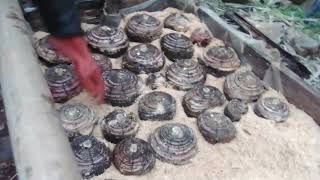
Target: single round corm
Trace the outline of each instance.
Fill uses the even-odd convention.
[[[188,18],[182,14],[178,13],[173,13],[166,18],[164,22],[164,27],[167,28],[180,32],[184,32],[188,31],[190,26],[190,22]]]
[[[114,106],[129,106],[133,104],[138,96],[141,94],[141,90],[142,84],[141,79],[135,74],[130,71],[123,69],[114,69],[109,71],[105,71],[102,75],[105,82],[106,92],[106,102],[109,103]]]
[[[69,138],[71,139],[79,135],[90,135],[93,130],[95,124],[98,120],[98,118],[95,112],[87,106],[86,105],[77,103],[78,104],[66,104],[62,106],[59,110],[59,118],[62,124],[62,126],[65,130]]]
[[[53,98],[54,102],[58,103],[62,103],[67,101],[79,94],[82,90],[79,80],[77,76],[74,72],[72,65],[62,64],[54,66],[48,68],[45,73],[45,77]]]
[[[78,136],[72,140],[71,145],[73,151],[75,156],[76,162],[77,162],[80,169],[81,174],[84,179],[89,179],[95,176],[97,176],[103,174],[105,170],[109,168],[111,165],[111,152],[109,148],[103,143],[99,141],[93,136]]]
[[[156,18],[152,16],[145,14],[137,14],[130,18],[128,22],[125,29],[127,34],[130,39],[130,40],[142,43],[149,43],[157,39],[159,39],[162,33],[163,29],[163,24]]]
[[[166,73],[166,77],[168,81],[175,89],[182,90],[188,90],[204,84],[206,79],[206,73],[203,67],[197,62],[192,59],[182,59],[184,60],[179,60],[175,62],[169,66]]]
[[[173,96],[167,93],[159,91],[155,91],[145,95],[141,98],[139,102],[138,107],[139,116],[141,120],[150,120],[154,121],[171,120],[173,119],[176,113],[176,101]]]
[[[263,84],[259,78],[252,72],[247,70],[239,70],[227,76],[224,83],[224,91],[228,99],[237,99],[241,100],[245,102],[252,102],[257,100],[265,91],[264,85]]]
[[[140,125],[138,118],[134,113],[130,112],[127,113],[125,110],[121,109],[116,109],[110,113],[101,121],[100,126],[103,134],[106,140],[110,142],[115,144],[120,142],[121,141],[126,138],[133,137],[135,136],[139,129]]]
[[[174,61],[181,59],[190,59],[192,58],[194,53],[194,49],[192,41],[186,36],[182,34],[174,33],[170,33],[165,35],[161,38],[160,43],[161,47],[165,55],[169,60]]]
[[[149,143],[141,139],[135,138],[126,138],[116,145],[113,152],[113,161],[115,166],[119,171],[121,174],[128,175],[142,175],[147,173],[153,169],[155,165],[156,159],[153,151]]]
[[[222,142],[222,143],[231,141],[236,135],[236,129],[231,120],[226,116],[220,113],[215,112],[213,109],[208,109],[202,113],[198,116],[197,121],[198,128],[201,133],[203,136],[208,142],[213,144]]]
[[[208,70],[208,72],[212,73],[213,75],[219,77],[227,75],[233,72],[239,68],[240,66],[240,60],[237,55],[235,51],[232,48],[223,46],[215,46],[207,49],[200,60],[200,62],[206,66]]]
[[[190,90],[184,95],[182,104],[184,108],[186,114],[190,117],[196,117],[202,113],[205,110],[209,108],[214,108],[220,106],[221,106],[225,103],[226,99],[224,95],[220,90],[215,87],[211,86],[199,86],[195,88]]]
[[[113,28],[106,26],[102,25],[98,25],[87,32],[87,39],[89,44],[93,49],[98,51],[109,57],[115,58],[120,56],[124,54],[126,51],[129,45],[128,38],[124,31],[120,29]]]
[[[263,98],[260,98],[257,102],[254,109],[257,115],[258,115],[266,119],[274,120],[274,121],[278,122],[282,122],[286,121],[289,115],[289,108],[287,104],[283,101],[280,99],[276,97],[267,97]]]
[[[151,44],[140,44],[133,47],[127,51],[123,58],[123,62],[122,62],[124,67],[133,72],[139,74],[148,73],[152,73],[160,71],[164,65],[165,61],[165,58],[162,52],[155,46]]]
[[[244,102],[237,99],[232,99],[227,105],[224,110],[224,114],[232,120],[233,122],[238,121],[240,120],[242,116],[248,112],[248,107],[247,103]]]
[[[170,123],[162,126],[156,129],[149,137],[149,141],[156,155],[156,157],[162,161],[177,165],[181,165],[189,163],[194,156],[195,156],[197,152],[197,140],[191,128],[185,125],[178,123]]]

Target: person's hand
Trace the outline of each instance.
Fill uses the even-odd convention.
[[[105,97],[104,84],[101,73],[101,70],[95,62],[84,38],[80,36],[68,38],[62,38],[51,36],[48,41],[57,51],[71,60],[83,88],[87,90],[90,94],[97,98],[100,103],[102,103]]]
[[[98,102],[101,103],[103,102],[105,96],[104,85],[101,74],[101,69],[95,62],[91,60],[92,61],[83,61],[79,63],[74,63],[76,72],[77,72],[81,85],[92,95],[97,98]]]

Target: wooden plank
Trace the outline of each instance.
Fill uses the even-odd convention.
[[[20,180],[78,180],[82,179],[70,145],[54,109],[52,101],[50,101],[51,94],[43,75],[39,65],[37,56],[32,46],[30,29],[28,29],[27,23],[24,19],[17,0],[0,0],[0,38],[1,42],[0,51],[0,75],[2,91],[5,107],[10,137],[17,169]]]
[[[306,84],[305,84],[303,80],[298,77],[292,72],[288,69],[284,67],[282,67],[280,73],[281,71],[281,81],[283,88],[283,94],[287,99],[288,101],[304,111],[311,116],[318,125],[320,125],[320,94],[315,92]]]

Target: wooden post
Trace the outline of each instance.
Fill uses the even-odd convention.
[[[0,7],[0,77],[5,108],[8,121],[8,125],[15,161],[17,167],[18,175],[20,180],[78,180],[82,179],[79,172],[69,143],[58,120],[49,97],[51,96],[45,80],[41,71],[30,37],[30,30],[22,15],[22,13],[17,0],[0,0]]]

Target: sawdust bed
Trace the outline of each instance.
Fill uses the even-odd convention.
[[[240,180],[245,179],[260,180],[264,179],[295,180],[320,180],[320,129],[310,116],[301,110],[290,104],[290,115],[287,121],[283,123],[275,123],[271,121],[263,119],[255,115],[253,111],[253,104],[250,104],[249,111],[239,122],[235,123],[237,130],[237,137],[229,143],[212,145],[206,142],[199,132],[196,123],[196,119],[187,117],[181,105],[182,99],[185,92],[175,90],[170,87],[162,87],[157,91],[164,91],[174,96],[177,102],[177,113],[174,119],[170,121],[156,122],[152,121],[141,121],[141,127],[136,137],[146,140],[151,132],[158,127],[166,123],[177,122],[185,124],[193,129],[198,141],[198,153],[188,164],[180,166],[171,165],[157,160],[155,167],[150,173],[142,176],[122,176],[113,165],[101,175],[91,179],[98,180],[114,179],[118,180],[127,179],[135,179],[139,180],[154,179],[164,180],[181,179],[187,180],[196,179],[200,180],[205,179],[225,179],[223,180],[235,179]],[[82,93],[66,103],[82,102],[95,110],[101,119],[116,108],[107,104],[97,105],[93,99],[85,92]],[[205,85],[211,85],[216,87],[222,91],[224,78],[218,78],[208,75]],[[192,21],[192,25],[186,35],[189,36],[194,28],[206,26],[199,21],[197,17],[192,14],[185,14]],[[160,12],[147,13],[156,16],[161,20],[177,10],[170,8]],[[121,58],[112,59],[113,69],[121,68]],[[270,89],[263,96],[276,96],[285,99],[282,95]],[[137,103],[129,107],[123,108],[129,112],[137,113]],[[97,125],[93,133],[97,137],[103,139],[99,126]],[[195,56],[200,56],[205,49],[196,47]],[[136,101],[138,102],[141,97],[151,91],[148,87],[144,87],[143,93]],[[223,45],[222,41],[215,39],[209,46],[219,45]],[[120,27],[124,27],[125,23],[133,15],[128,15],[122,23]],[[108,142],[104,143],[113,150],[114,145]],[[223,113],[223,107],[218,107],[215,111]],[[159,39],[151,43],[159,47]],[[165,28],[163,35],[173,31]],[[145,81],[147,75],[138,75]],[[83,29],[88,29],[90,26],[83,25]],[[131,48],[138,43],[130,43]],[[166,66],[172,63],[167,59]],[[62,105],[56,104],[57,109]],[[166,67],[161,71],[165,72]]]

